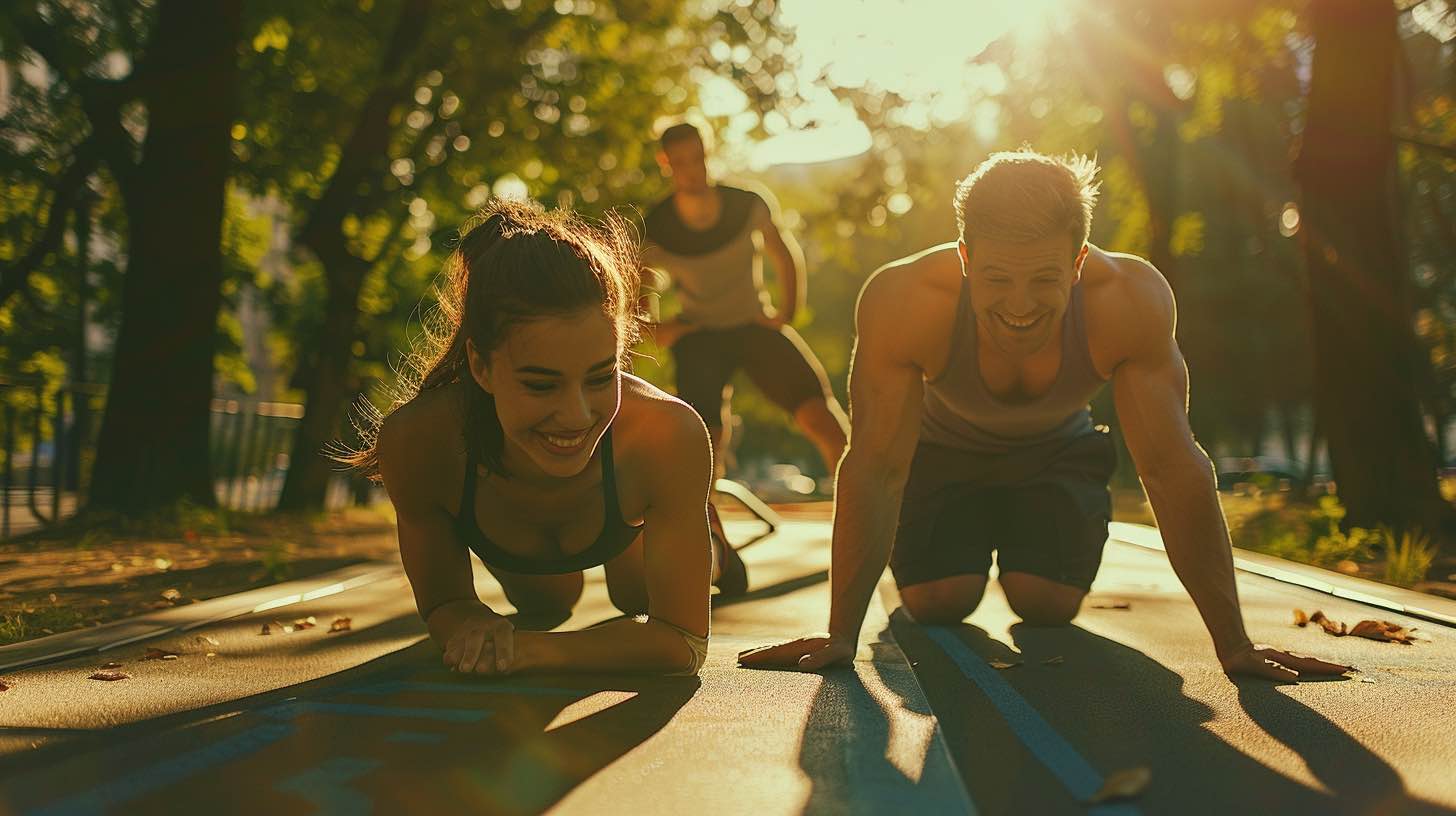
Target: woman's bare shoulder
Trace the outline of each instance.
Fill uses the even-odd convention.
[[[377,451],[381,474],[392,497],[418,501],[439,501],[449,492],[443,489],[462,474],[464,448],[461,433],[462,409],[458,385],[451,385],[422,393],[392,411],[381,424],[377,441]]]

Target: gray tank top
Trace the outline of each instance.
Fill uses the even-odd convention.
[[[977,453],[996,453],[1068,439],[1095,432],[1088,403],[1104,383],[1091,358],[1087,340],[1082,287],[1074,284],[1061,332],[1061,361],[1059,371],[1047,392],[1028,402],[1007,403],[993,396],[982,378],[977,355],[978,334],[975,313],[971,307],[969,283],[963,276],[946,369],[934,380],[926,381],[922,413],[921,442]]]
[[[672,277],[681,309],[680,320],[705,328],[726,328],[754,322],[765,315],[768,295],[763,288],[761,252],[754,236],[772,223],[771,207],[763,197],[752,191],[719,185],[722,209],[717,224],[706,230],[693,230],[680,222],[671,195],[652,209],[645,218],[646,246],[643,257],[646,265],[664,270]]]

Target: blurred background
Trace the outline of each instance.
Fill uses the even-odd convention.
[[[1179,302],[1178,337],[1191,370],[1191,424],[1215,461],[1240,544],[1411,585],[1445,583],[1430,571],[1455,538],[1447,476],[1456,403],[1456,10],[1444,0],[552,0],[247,0],[8,0],[0,17],[0,385],[4,534],[56,523],[81,508],[128,517],[183,505],[243,512],[310,512],[378,498],[317,454],[333,439],[351,440],[346,408],[361,396],[380,404],[460,223],[491,196],[527,197],[592,213],[643,211],[669,190],[654,164],[653,125],[683,114],[715,131],[714,174],[768,186],[808,257],[809,299],[799,324],[843,402],[857,290],[878,265],[955,237],[953,184],[994,150],[1020,147],[1096,154],[1104,171],[1092,241],[1149,258],[1171,282]],[[752,388],[737,389],[735,475],[771,499],[826,497],[831,485],[811,446]],[[1125,452],[1117,481],[1119,515],[1152,523]],[[668,356],[644,344],[637,373],[669,386]],[[1099,421],[1118,428],[1109,391],[1093,406]]]

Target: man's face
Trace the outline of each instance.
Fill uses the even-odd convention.
[[[1027,356],[1043,348],[1052,337],[1069,305],[1072,286],[1078,281],[1086,246],[1077,248],[1070,237],[1063,235],[1024,243],[1015,243],[978,238],[970,248],[962,241],[960,249],[967,271],[973,308],[978,323],[1000,352],[1017,357]]]
[[[665,146],[659,153],[659,162],[669,174],[675,191],[688,194],[699,193],[708,188],[708,182],[705,149],[701,139],[690,137],[676,140]]]
[[[587,465],[602,436],[620,407],[621,375],[617,364],[619,347],[612,322],[599,309],[589,308],[567,316],[537,318],[513,327],[500,347],[481,357],[471,347],[470,368],[477,382],[494,396],[497,414],[505,436],[505,462],[513,470],[565,478],[579,474]]]

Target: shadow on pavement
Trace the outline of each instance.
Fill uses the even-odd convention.
[[[871,643],[876,659],[821,673],[823,680],[811,704],[801,744],[799,764],[813,786],[804,811],[808,814],[883,814],[915,809],[925,813],[948,814],[967,812],[961,789],[939,744],[892,733],[891,718],[898,718],[897,727],[903,731],[910,719],[894,710],[909,712],[928,730],[934,723],[920,719],[931,715],[912,671],[897,647],[888,641],[888,629]],[[872,692],[864,680],[871,675],[887,694]]]
[[[1136,804],[1148,812],[1453,813],[1447,809],[1410,798],[1398,773],[1332,722],[1274,686],[1241,682],[1237,697],[1250,718],[1249,728],[1259,727],[1298,753],[1329,791],[1312,788],[1271,769],[1204,727],[1216,714],[1207,704],[1183,694],[1184,678],[1143,653],[1078,627],[1042,628],[1019,623],[1009,628],[1015,651],[972,624],[949,627],[982,658],[1021,663],[1017,668],[996,672],[1104,776],[1120,769],[1146,765],[1152,770],[1153,784]],[[1038,764],[998,712],[926,636],[910,623],[895,630],[914,657],[923,657],[919,673],[936,677],[926,689],[982,813],[1082,811],[1052,774],[1030,767]],[[1047,787],[1061,793],[1047,800]],[[1058,656],[1062,662],[1049,665],[1042,662]],[[955,702],[944,699],[951,688]]]
[[[325,812],[439,812],[538,813],[562,799],[581,783],[661,730],[698,691],[698,678],[536,675],[490,679],[458,676],[440,668],[437,648],[425,641],[343,673],[223,706],[110,731],[105,748],[80,753],[8,780],[0,804],[24,812],[49,804],[74,812],[235,812],[283,814]]]

